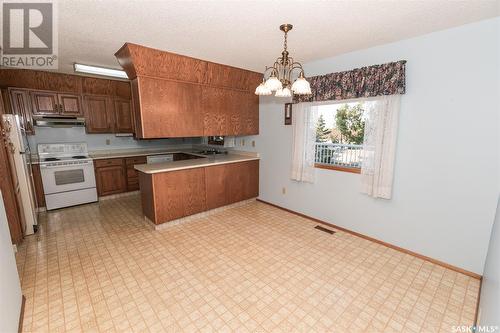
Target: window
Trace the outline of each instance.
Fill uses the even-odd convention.
[[[362,154],[365,121],[367,112],[366,111],[372,102],[364,102],[342,103],[320,105],[317,107],[318,113],[316,128],[315,159],[315,166],[319,168],[331,169],[356,173],[360,173]]]

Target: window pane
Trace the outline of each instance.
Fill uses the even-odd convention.
[[[371,102],[356,103],[341,103],[322,105],[318,107],[318,120],[316,128],[316,163],[320,164],[354,168],[361,168],[362,148],[364,133],[364,128],[366,116],[366,110]]]

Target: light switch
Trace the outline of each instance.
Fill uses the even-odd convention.
[[[111,144],[111,140],[110,139],[106,139],[106,145],[110,145]]]

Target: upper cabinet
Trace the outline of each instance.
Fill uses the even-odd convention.
[[[88,133],[134,133],[134,121],[130,81],[123,81],[39,71],[16,69],[5,69],[0,71],[0,87],[8,87],[4,92],[4,100],[7,106],[7,111],[20,115],[27,133],[34,135],[33,116],[82,117],[86,117],[86,129]]]
[[[59,93],[51,91],[42,91],[34,90],[30,92],[33,106],[33,114],[38,115],[48,115],[71,116],[83,116],[83,112],[81,100],[81,96],[77,94],[63,93]]]
[[[258,97],[254,93],[255,88],[260,82],[262,75],[258,73],[162,51],[130,43],[126,43],[115,55],[132,82],[132,95],[136,136],[141,138],[183,137],[217,135],[244,135],[259,134]]]
[[[109,98],[105,96],[98,96],[90,95],[84,97],[85,110],[86,126],[86,133],[109,133],[113,132],[113,119],[112,104]]]
[[[10,102],[11,112],[18,115],[27,134],[34,134],[34,131],[32,115],[32,108],[29,91],[26,89],[15,89],[9,88],[8,90]]]
[[[114,113],[115,127],[114,129],[116,133],[133,133],[133,125],[132,104],[129,99],[115,98],[114,101]]]

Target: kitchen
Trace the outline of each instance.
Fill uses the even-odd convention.
[[[117,53],[118,61],[128,64],[124,66],[131,81],[22,70],[3,70],[0,75],[0,84],[7,112],[19,117],[5,116],[10,128],[14,127],[21,137],[25,135],[25,147],[17,150],[30,156],[25,160],[32,175],[27,175],[27,183],[37,210],[49,210],[95,202],[110,196],[136,192],[141,188],[149,190],[141,192],[144,214],[156,225],[258,196],[258,163],[252,163],[246,168],[227,171],[227,184],[220,184],[207,174],[213,172],[211,166],[254,161],[258,161],[258,154],[233,150],[240,135],[258,134],[258,97],[253,94],[252,86],[259,82],[260,74],[127,43]],[[149,213],[161,207],[152,200],[159,194],[152,191],[172,182],[166,179],[152,187],[152,179],[157,179],[156,174],[172,171],[173,178],[182,179],[182,172],[193,173],[190,169],[199,169],[197,192],[203,193],[195,206],[184,207],[181,203],[194,194],[182,182],[173,187],[173,192],[160,199],[171,203],[169,216],[160,217]],[[164,66],[160,63],[152,74],[145,65],[153,58],[161,58],[166,62],[182,64],[186,68],[207,67],[206,77],[200,78],[195,71],[188,79],[191,83],[177,81],[179,73],[165,66],[159,78],[157,70]],[[12,235],[12,239],[19,239],[36,231],[26,221],[21,228],[25,230],[25,235]],[[253,187],[244,193],[236,189],[243,184]],[[243,82],[235,88],[228,88],[236,78]],[[163,89],[182,92],[174,95],[163,94]],[[165,106],[170,106],[173,112],[163,112]],[[186,175],[186,184],[193,181]],[[89,149],[89,143],[98,147]],[[175,203],[174,197],[179,197],[179,202]],[[158,101],[159,96],[167,100]],[[229,191],[226,199],[225,188]],[[172,207],[178,207],[174,213]]]
[[[3,1],[0,43],[0,292],[0,332],[453,332],[460,328],[485,330],[500,325],[499,269],[498,143],[500,7],[497,0],[431,1],[149,1],[19,1]],[[46,62],[21,63],[29,55]]]

